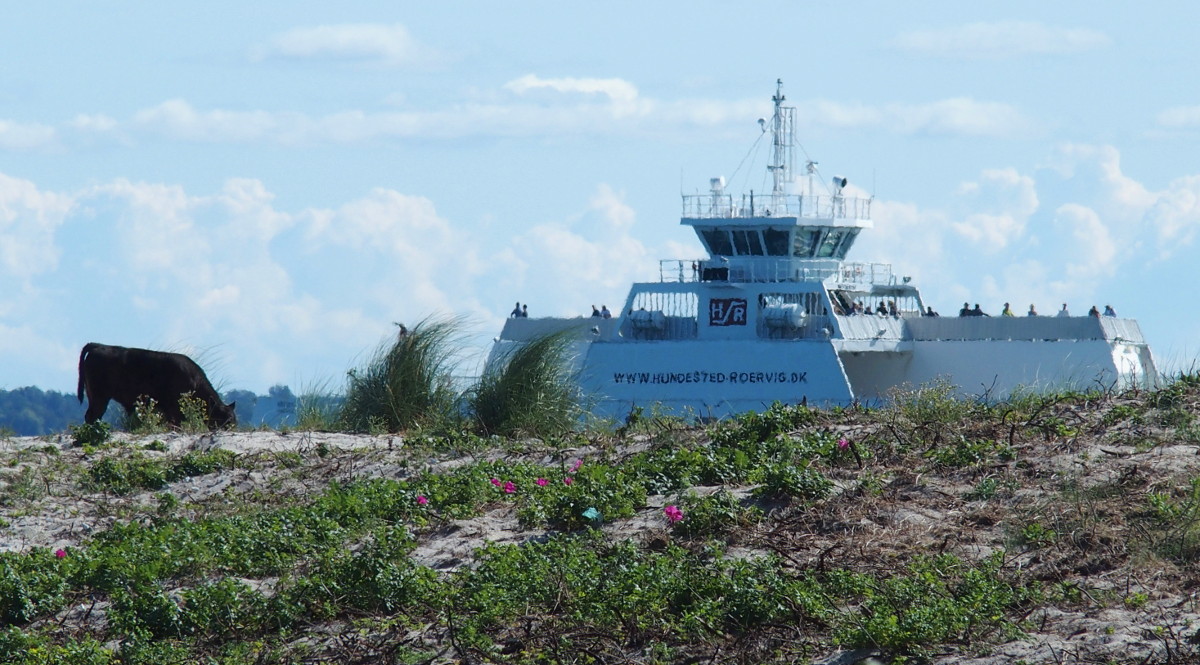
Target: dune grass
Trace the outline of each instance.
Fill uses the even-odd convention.
[[[568,431],[576,425],[580,412],[580,395],[574,375],[569,371],[570,333],[558,333],[539,338],[517,348],[482,376],[466,396],[475,424],[482,433],[509,436],[522,434],[544,436]]]
[[[340,426],[350,432],[398,432],[421,426],[431,426],[457,417],[458,394],[454,386],[453,377],[457,362],[456,346],[462,337],[462,322],[458,319],[425,319],[408,332],[381,346],[363,367],[348,372],[346,395],[339,417]]]

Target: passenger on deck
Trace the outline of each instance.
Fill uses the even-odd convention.
[[[593,304],[592,307],[592,311],[591,316],[594,317],[601,317],[601,313]]]
[[[1007,317],[1013,317],[1014,315],[1010,307],[1010,304],[1006,302],[1002,312],[1002,316]]]
[[[1066,303],[1063,303],[1062,308],[1056,315],[1058,317],[1069,317],[1071,316],[1068,310],[1068,307]]]
[[[1032,303],[1027,314],[1027,316],[1034,317],[1039,316],[1034,305]]]
[[[521,310],[520,317],[523,318],[528,318],[527,304],[521,306]]]
[[[900,318],[900,313],[894,300],[888,300],[888,314],[894,318]]]
[[[930,317],[938,317],[940,316],[937,312],[933,310],[931,306],[927,306],[927,310],[924,312],[923,316]]]
[[[1100,312],[1098,308],[1094,304],[1089,311],[1087,315],[1098,318],[1100,317]]]
[[[510,318],[519,318],[521,315],[521,306],[519,300],[515,305],[514,310],[510,314]]]
[[[982,311],[982,310],[978,302],[970,312],[970,316],[983,317],[989,317],[989,315]]]
[[[1116,317],[1117,315],[1114,309],[1110,305],[1106,305],[1103,315],[1107,317]]]
[[[606,305],[602,305],[601,311],[601,315],[603,319],[608,319],[612,316],[610,311]]]
[[[877,305],[875,311],[876,315],[882,316],[886,316],[888,314],[887,309],[881,300]]]
[[[973,316],[968,302],[964,302],[963,306],[959,314],[960,317],[966,317]]]
[[[854,308],[854,313],[858,315],[865,315],[865,309],[863,303],[860,301],[856,301]]]

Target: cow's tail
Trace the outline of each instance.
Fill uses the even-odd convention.
[[[84,360],[87,354],[100,344],[94,343],[87,343],[82,349],[80,354],[78,370],[78,374],[77,397],[79,402],[83,402],[85,387],[85,383]]]

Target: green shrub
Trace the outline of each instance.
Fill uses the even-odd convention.
[[[99,421],[89,424],[83,424],[70,427],[73,445],[77,447],[88,446],[95,447],[100,446],[108,442],[111,437],[111,425],[103,421]]]
[[[580,398],[576,381],[569,368],[569,354],[573,339],[568,331],[541,337],[519,346],[482,376],[468,395],[467,400],[476,422],[484,434],[549,436],[567,431],[574,427],[580,414]]]
[[[842,602],[855,609],[842,613],[835,628],[835,639],[843,645],[879,647],[895,655],[929,656],[936,651],[938,645],[959,641],[972,642],[999,632],[1003,638],[1010,639],[1020,631],[1008,615],[1036,596],[1036,589],[1024,589],[1005,580],[1002,574],[1002,555],[998,554],[974,566],[949,555],[917,558],[903,574],[884,579],[856,576],[851,585],[844,585]]]
[[[804,501],[814,501],[826,498],[833,488],[832,482],[820,472],[811,468],[807,461],[796,463],[789,461],[770,462],[758,472],[757,479],[761,484],[752,491],[755,497],[773,499],[795,498]]]
[[[166,420],[154,399],[146,398],[137,401],[132,412],[126,412],[124,416],[124,427],[127,431],[139,434],[155,434],[169,430]]]
[[[191,392],[187,392],[179,398],[179,406],[182,417],[180,427],[183,432],[190,433],[201,433],[209,431],[207,420],[208,412],[206,403]]]
[[[685,537],[713,537],[727,534],[736,529],[747,527],[760,521],[763,516],[760,508],[744,505],[731,493],[724,489],[701,498],[690,492],[680,499],[679,506],[685,517],[672,525],[672,532]]]
[[[429,425],[458,417],[456,409],[457,396],[453,382],[455,361],[452,344],[460,335],[457,321],[435,321],[425,320],[392,343],[382,346],[362,369],[349,371],[345,401],[339,417],[342,427],[357,432],[385,431],[395,433],[420,425]]]
[[[10,552],[0,552],[0,625],[19,625],[27,623],[41,615],[56,611],[65,603],[64,596],[69,587],[66,571],[68,564],[58,560],[54,553],[47,549],[39,548],[25,554]]]

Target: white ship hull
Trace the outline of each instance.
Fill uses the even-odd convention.
[[[825,339],[638,340],[623,337],[621,319],[510,319],[493,351],[492,363],[516,346],[538,336],[564,330],[575,331],[572,361],[592,415],[621,421],[637,408],[699,418],[718,418],[748,411],[761,411],[776,402],[824,407],[879,403],[895,390],[947,382],[963,397],[999,400],[1017,393],[1099,389],[1154,388],[1160,382],[1149,347],[1144,343],[1135,321],[1111,318],[893,318],[832,317],[840,330],[872,329],[875,336]],[[896,333],[879,335],[879,329]]]

